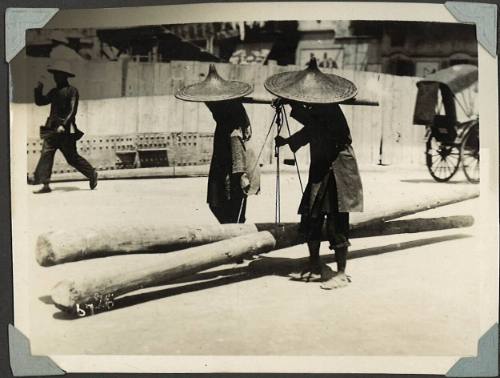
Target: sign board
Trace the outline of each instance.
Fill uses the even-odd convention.
[[[240,44],[237,46],[230,59],[229,62],[233,64],[264,64],[270,52],[272,47],[272,43],[254,43],[250,44]]]

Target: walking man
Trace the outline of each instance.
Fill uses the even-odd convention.
[[[266,88],[292,106],[291,116],[305,126],[287,139],[279,136],[275,140],[278,147],[288,144],[294,152],[308,144],[310,148],[310,165],[308,183],[298,210],[301,215],[301,230],[307,241],[309,252],[309,264],[301,273],[299,277],[309,280],[313,275],[321,274],[323,290],[347,286],[349,280],[346,274],[346,266],[349,243],[349,212],[358,212],[363,210],[362,185],[357,164],[351,144],[352,140],[347,122],[338,103],[354,97],[357,90],[353,83],[339,76],[323,74],[317,67],[316,61],[312,59],[307,69],[302,71],[283,73],[273,76],[266,81]],[[325,218],[327,235],[331,250],[335,251],[337,266],[337,273],[329,278],[327,270],[320,260],[320,246]]]
[[[41,137],[43,141],[41,156],[34,174],[33,184],[43,184],[42,188],[34,193],[45,193],[52,192],[49,184],[52,170],[55,152],[59,149],[63,154],[67,162],[89,179],[90,189],[94,189],[97,185],[98,180],[96,171],[85,159],[77,153],[76,141],[84,135],[76,126],[75,119],[77,113],[79,96],[77,89],[69,84],[68,78],[75,76],[66,62],[60,60],[47,69],[53,76],[56,86],[45,95],[43,93],[43,85],[40,81],[34,92],[35,102],[37,106],[51,105],[50,113],[45,126],[41,128]]]

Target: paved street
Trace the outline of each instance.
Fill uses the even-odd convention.
[[[474,353],[478,337],[478,240],[475,227],[411,234],[353,239],[348,269],[353,281],[345,290],[321,291],[319,284],[291,281],[286,275],[298,267],[308,253],[304,245],[272,252],[245,263],[221,266],[174,283],[128,294],[117,309],[86,318],[70,319],[50,304],[49,291],[60,280],[79,276],[89,271],[133,269],[137,261],[154,261],[155,255],[116,256],[44,268],[37,265],[33,253],[30,279],[31,345],[33,354],[131,354],[226,355],[462,355]],[[51,229],[116,224],[204,224],[216,222],[205,203],[206,177],[195,178],[118,180],[100,181],[97,191],[89,191],[87,182],[66,182],[54,184],[52,193],[42,196],[30,195],[30,243],[34,246],[37,235]],[[424,169],[408,169],[373,166],[362,168],[366,213],[399,206],[437,195],[478,190],[476,186],[467,183],[460,172],[452,183],[437,184]],[[262,193],[248,200],[247,222],[274,222],[274,174],[267,173],[262,176]],[[284,223],[298,221],[297,210],[301,190],[295,172],[282,174],[281,219]],[[479,200],[475,199],[418,214],[411,217],[427,217],[471,214],[477,218]],[[325,242],[321,251],[326,262],[336,268]]]

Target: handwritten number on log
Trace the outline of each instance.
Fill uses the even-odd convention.
[[[106,306],[104,307],[108,310],[111,310],[114,306],[114,301],[112,299],[108,299],[106,302]]]
[[[75,311],[78,317],[84,317],[90,315],[94,315],[101,311],[106,311],[111,310],[114,306],[113,294],[109,294],[103,295],[96,293],[93,298],[93,301],[81,304],[77,303],[75,306]]]
[[[91,302],[90,304],[88,304],[85,306],[89,309],[90,309],[91,314],[89,315],[93,315],[95,314],[94,310],[94,306]]]
[[[85,317],[87,315],[85,311],[86,310],[84,310],[79,306],[81,305],[77,303],[76,306],[76,312],[79,317]]]

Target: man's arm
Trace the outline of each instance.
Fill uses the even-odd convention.
[[[246,195],[250,187],[250,183],[246,169],[246,151],[243,139],[243,135],[241,129],[236,129],[231,133],[230,140],[231,145],[232,165],[232,174],[240,177],[240,185],[242,190]]]
[[[71,95],[70,102],[70,111],[63,121],[63,125],[65,128],[69,127],[70,123],[76,116],[78,104],[79,96],[78,92],[75,87],[71,92],[70,97]]]
[[[279,147],[288,144],[291,150],[295,152],[303,146],[309,143],[309,134],[308,129],[309,128],[305,127],[300,130],[292,135],[288,138],[284,138],[280,136],[276,137],[275,140],[276,146]]]
[[[50,95],[45,96],[44,94],[43,96],[43,83],[39,82],[38,83],[34,90],[34,96],[35,104],[38,106],[42,106],[50,104]]]

